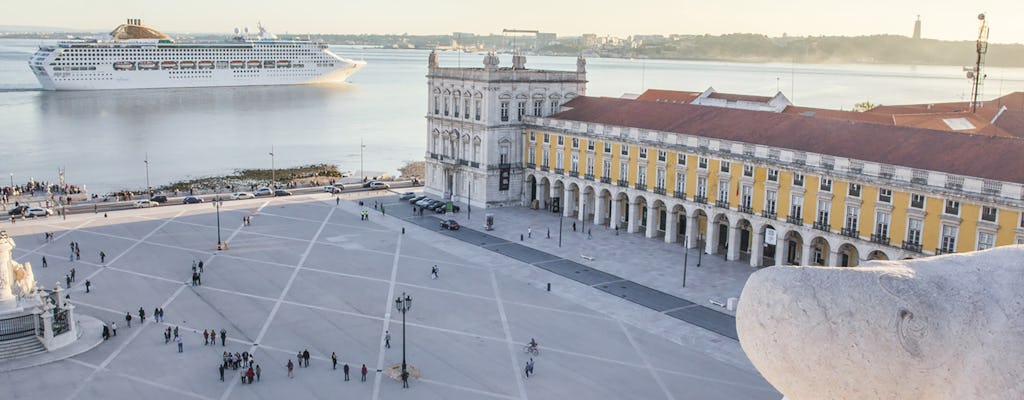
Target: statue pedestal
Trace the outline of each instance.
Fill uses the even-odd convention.
[[[19,312],[23,310],[23,308],[19,306],[16,296],[10,295],[5,298],[0,298],[0,315],[11,313]]]

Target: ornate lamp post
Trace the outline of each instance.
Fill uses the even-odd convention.
[[[146,179],[147,193],[151,198],[152,196],[152,192],[150,184],[149,173],[149,169],[148,154],[147,152],[144,160],[146,171]]]
[[[396,310],[402,314],[402,365],[401,372],[403,379],[403,387],[408,388],[405,384],[407,380],[406,345],[406,328],[405,315],[411,308],[412,300],[410,296],[403,292],[403,294],[395,299]]]
[[[220,250],[222,249],[221,231],[219,213],[221,207],[223,202],[218,195],[212,202],[217,211],[216,213],[217,217],[217,232],[218,234],[217,249]]]
[[[272,163],[272,178],[271,189],[276,188],[276,170],[274,156],[275,156],[274,151],[274,147],[272,146],[271,152],[269,152],[270,157],[271,155]]]

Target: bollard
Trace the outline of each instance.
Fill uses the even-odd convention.
[[[524,236],[522,233],[520,236],[520,241],[523,241],[524,240]]]
[[[405,232],[405,227],[402,227],[402,233],[404,236]]]
[[[547,283],[547,291],[550,292],[551,290],[551,283]]]

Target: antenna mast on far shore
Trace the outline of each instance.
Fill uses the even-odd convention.
[[[967,77],[972,80],[972,85],[971,104],[972,112],[976,112],[979,102],[980,93],[983,81],[986,76],[982,70],[983,65],[988,46],[989,27],[988,27],[985,14],[983,13],[977,16],[980,23],[978,38],[976,44],[976,52],[977,54],[976,63],[973,69],[969,67],[964,68],[967,72]]]

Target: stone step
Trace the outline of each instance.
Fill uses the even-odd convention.
[[[46,350],[41,341],[33,336],[1,342],[0,343],[0,360],[7,360],[45,352]]]

